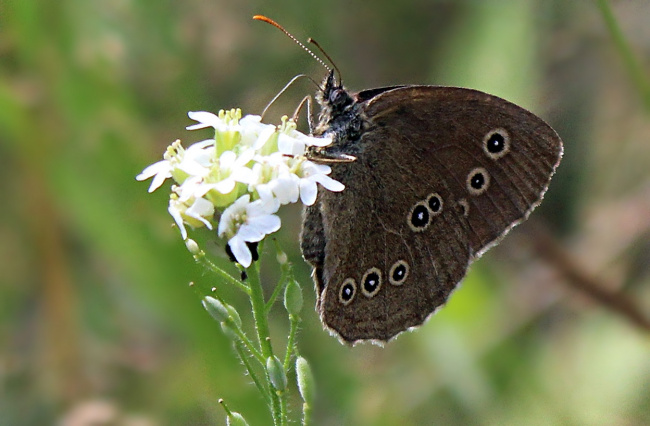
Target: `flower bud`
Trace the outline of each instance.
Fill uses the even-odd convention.
[[[191,254],[196,255],[200,253],[200,248],[198,244],[195,240],[189,238],[185,241],[186,247]]]
[[[227,425],[230,426],[248,426],[248,424],[244,418],[240,413],[236,412],[231,412],[227,417]]]
[[[235,342],[239,341],[240,338],[232,327],[226,322],[221,322],[221,327],[224,334],[227,337],[232,341]]]
[[[287,378],[282,364],[276,356],[272,356],[267,358],[266,368],[271,382],[274,388],[280,391],[286,390],[287,384]]]
[[[289,314],[295,316],[299,314],[302,308],[303,304],[303,300],[302,291],[298,283],[294,279],[290,279],[285,289],[284,300],[284,305]]]
[[[232,412],[228,407],[223,399],[219,399],[219,402],[223,407],[226,412],[227,416],[227,426],[248,426],[248,424],[240,413],[236,412]]]
[[[222,302],[215,298],[210,296],[203,297],[202,304],[203,306],[208,312],[216,321],[221,322],[227,321],[230,317],[230,313],[226,307]]]
[[[313,375],[309,364],[305,358],[298,356],[295,367],[299,391],[303,399],[306,403],[311,405],[313,403],[315,390],[315,385]]]
[[[242,322],[240,316],[237,311],[233,306],[226,304],[225,306],[228,311],[230,318],[238,327],[242,327]]]
[[[288,262],[288,258],[287,254],[283,251],[279,251],[276,257],[277,261],[280,265],[284,265]]]

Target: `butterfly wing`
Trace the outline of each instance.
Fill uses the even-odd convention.
[[[355,162],[332,165],[332,177],[347,185],[341,194],[321,190],[317,203],[306,211],[302,240],[303,255],[313,265],[318,294],[318,309],[325,326],[350,344],[360,340],[386,341],[404,330],[419,325],[444,302],[464,275],[468,265],[528,215],[541,200],[562,153],[561,140],[549,126],[530,112],[497,97],[469,89],[427,86],[406,86],[369,95],[367,91],[358,94],[364,127],[361,139],[354,142]],[[349,147],[344,134],[339,134],[336,147]]]

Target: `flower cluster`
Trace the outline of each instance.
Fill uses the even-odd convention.
[[[204,226],[213,230],[215,219],[218,236],[228,240],[231,253],[242,266],[249,267],[252,261],[252,254],[247,243],[256,243],[280,228],[281,222],[276,213],[281,205],[301,201],[306,205],[312,205],[316,200],[318,184],[331,191],[343,191],[344,185],[328,176],[331,167],[309,161],[305,155],[308,146],[327,146],[332,139],[311,137],[298,131],[294,122],[283,117],[281,126],[262,124],[260,116],[248,115],[242,118],[241,110],[234,110],[220,111],[218,115],[207,112],[189,112],[189,117],[199,123],[186,127],[190,130],[213,127],[215,131],[214,138],[195,143],[185,150],[178,139],[168,147],[162,160],[145,168],[135,179],[142,180],[153,178],[148,192],[156,190],[170,177],[176,182],[172,187],[168,210],[181,231],[183,239],[187,239],[186,225],[195,228]]]

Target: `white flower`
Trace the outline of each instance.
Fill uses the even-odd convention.
[[[195,228],[201,226],[205,226],[209,229],[213,229],[210,221],[213,217],[215,212],[214,205],[206,199],[200,198],[180,200],[174,191],[169,202],[168,211],[177,225],[181,233],[183,240],[187,239],[187,231],[184,224],[187,224]]]
[[[254,115],[245,115],[239,122],[242,139],[241,140],[241,144],[245,146],[249,146],[255,149],[256,151],[261,149],[269,140],[276,131],[276,126],[261,123],[261,117]]]
[[[168,147],[163,157],[164,159],[145,168],[140,174],[136,176],[136,180],[141,181],[154,177],[148,191],[151,193],[161,186],[167,178],[173,177],[181,184],[186,177],[194,175],[207,174],[211,156],[214,151],[214,140],[211,139],[196,143],[191,146],[186,150],[181,146],[180,140],[177,140]]]
[[[261,123],[261,116],[253,115],[247,115],[241,118],[241,109],[234,109],[226,112],[222,110],[218,115],[205,111],[189,112],[188,116],[199,123],[185,127],[188,130],[195,130],[209,127],[213,127],[218,135],[220,134],[227,139],[223,141],[222,148],[228,150],[237,144],[243,147],[252,147],[256,150],[261,149],[276,131],[276,126],[267,124]],[[237,138],[231,138],[235,133],[240,136]]]
[[[289,163],[292,159],[285,156],[278,152],[269,155],[255,157],[256,164],[253,167],[253,178],[250,187],[251,192],[256,191],[262,200],[267,200],[274,198],[282,205],[296,202],[299,196],[298,179],[290,170]]]
[[[278,150],[283,154],[294,157],[304,155],[308,146],[315,146],[322,147],[332,144],[332,138],[328,136],[320,137],[308,136],[296,130],[296,123],[292,120],[288,120],[287,117],[282,117],[282,125],[280,126],[278,140]]]
[[[149,194],[162,185],[166,179],[172,177],[171,171],[173,166],[170,162],[166,160],[162,160],[151,165],[145,168],[141,173],[136,176],[136,180],[141,181],[154,177],[148,190]]]
[[[249,184],[252,177],[252,170],[246,165],[254,158],[254,152],[251,148],[243,152],[238,156],[232,151],[227,151],[222,154],[219,159],[219,176],[220,180],[214,184],[214,188],[222,194],[228,194],[234,189],[236,182]]]
[[[232,203],[237,197],[236,193],[232,193],[236,186],[237,182],[248,184],[251,180],[253,172],[247,165],[252,160],[254,153],[251,148],[238,156],[232,151],[225,151],[218,160],[214,161],[214,152],[212,153],[213,159],[208,169],[197,164],[194,169],[194,173],[184,180],[183,182],[175,191],[181,201],[185,201],[189,199],[205,197],[209,200],[216,206],[223,206]],[[222,194],[232,194],[225,197]]]
[[[218,235],[222,237],[227,237],[231,251],[238,262],[244,267],[250,266],[252,259],[252,254],[246,243],[249,242],[259,242],[267,235],[277,231],[281,225],[279,217],[273,214],[277,209],[272,211],[272,207],[260,200],[250,202],[250,195],[246,194],[238,199],[231,205],[225,209],[220,219],[218,229]]]
[[[232,109],[214,114],[206,111],[188,112],[189,117],[198,123],[187,126],[188,130],[214,128],[214,137],[194,144],[185,150],[178,139],[168,147],[162,160],[146,168],[137,176],[137,181],[153,178],[148,192],[156,190],[169,178],[175,180],[169,202],[168,211],[178,226],[184,241],[188,238],[187,227],[217,227],[218,235],[227,240],[230,251],[238,262],[245,267],[250,266],[253,257],[249,244],[261,241],[265,236],[278,230],[281,221],[275,214],[281,205],[302,201],[305,205],[311,205],[317,200],[318,184],[331,191],[343,191],[344,185],[328,176],[332,168],[306,160],[309,147],[323,147],[331,144],[331,138],[308,136],[296,130],[296,123],[284,116],[279,126],[261,123],[261,116],[249,115],[243,117],[240,109]],[[215,224],[215,212],[220,221]]]
[[[340,192],[344,190],[345,185],[327,175],[331,173],[331,169],[328,165],[317,164],[307,160],[299,161],[297,173],[296,174],[299,178],[299,184],[300,198],[303,203],[308,206],[313,205],[317,197],[317,183],[321,185],[328,190],[334,192]]]

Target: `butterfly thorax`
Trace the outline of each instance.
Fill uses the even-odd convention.
[[[319,115],[319,122],[314,132],[315,136],[330,135],[334,140],[327,150],[353,154],[355,142],[359,141],[364,129],[364,120],[361,106],[349,92],[339,83],[336,80],[333,72],[330,72],[323,83],[323,89],[318,93],[316,98],[321,107]]]

